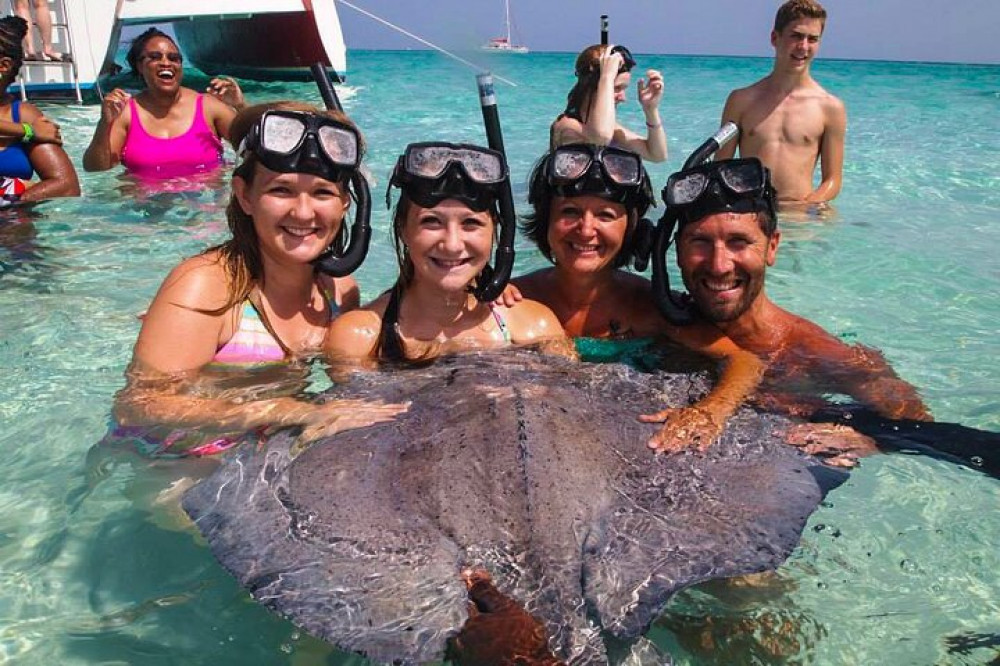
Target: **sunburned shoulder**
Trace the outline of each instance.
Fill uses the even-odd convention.
[[[358,309],[352,310],[341,315],[334,320],[329,329],[324,346],[325,356],[332,361],[358,359],[370,356],[374,350],[381,327],[385,304],[380,308],[373,307],[378,301]]]

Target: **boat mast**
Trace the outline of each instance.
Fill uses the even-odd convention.
[[[506,40],[508,44],[512,44],[511,25],[510,15],[509,0],[505,0],[505,16],[506,36]]]

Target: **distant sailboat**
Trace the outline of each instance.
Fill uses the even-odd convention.
[[[523,45],[515,45],[512,41],[511,32],[510,4],[509,0],[504,0],[505,10],[505,29],[504,36],[501,36],[492,38],[485,44],[481,48],[486,51],[517,53],[529,53],[528,47]]]

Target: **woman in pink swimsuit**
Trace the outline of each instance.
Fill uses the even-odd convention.
[[[155,28],[150,28],[134,40],[127,56],[130,67],[145,83],[145,89],[133,98],[119,88],[104,97],[101,117],[82,161],[87,171],[103,171],[121,163],[132,173],[144,179],[160,179],[191,175],[217,169],[222,162],[222,139],[228,138],[231,123],[243,101],[239,87],[230,79],[213,81],[208,94],[201,94],[182,86],[182,55],[170,37]]]
[[[260,388],[232,397],[211,387],[221,371],[246,384],[272,374],[262,369],[298,365],[321,349],[331,320],[338,312],[358,307],[359,289],[349,275],[364,257],[358,229],[367,229],[367,209],[358,208],[348,241],[344,218],[352,203],[351,186],[357,192],[363,143],[354,124],[340,112],[321,112],[306,105],[285,102],[248,108],[234,119],[232,138],[239,147],[227,217],[233,238],[179,264],[164,281],[143,321],[128,374],[129,383],[116,399],[115,418],[125,430],[154,425],[161,431],[159,453],[215,453],[238,438],[218,433],[242,433],[262,427],[300,425],[307,440],[391,418],[404,408],[398,405],[374,405],[352,400],[316,404],[292,397],[262,397]],[[290,138],[297,143],[289,153]]]

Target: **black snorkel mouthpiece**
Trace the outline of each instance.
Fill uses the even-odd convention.
[[[501,185],[498,200],[498,206],[500,217],[500,228],[493,266],[488,265],[483,269],[473,293],[480,302],[493,301],[501,294],[509,281],[512,274],[515,257],[514,247],[516,227],[516,215],[509,175]],[[488,72],[476,76],[483,119],[489,147],[503,155],[506,164],[506,156],[492,75]]]
[[[362,264],[369,249],[372,232],[370,221],[371,209],[371,200],[369,183],[360,169],[355,169],[348,178],[350,195],[355,202],[354,219],[345,244],[343,228],[329,248],[313,262],[316,270],[334,277],[346,277],[358,269]],[[325,104],[327,110],[343,111],[343,107],[329,79],[325,69],[320,62],[311,66],[311,70]],[[319,153],[318,139],[309,136],[307,140],[312,139],[312,149],[317,153],[317,157],[321,163],[324,159]]]
[[[683,224],[699,219],[709,212],[706,207],[696,205],[701,201],[700,195],[693,205],[672,205],[672,199],[667,194],[667,189],[674,178],[709,161],[720,148],[739,137],[739,129],[735,123],[727,122],[715,133],[700,145],[687,159],[681,172],[671,175],[662,195],[666,208],[657,225],[652,243],[652,286],[654,301],[661,313],[667,320],[676,325],[686,325],[692,323],[695,317],[694,306],[689,295],[683,292],[675,293],[670,289],[667,255],[679,222]],[[718,183],[712,182],[709,187],[718,187]],[[691,217],[695,213],[699,217]]]

